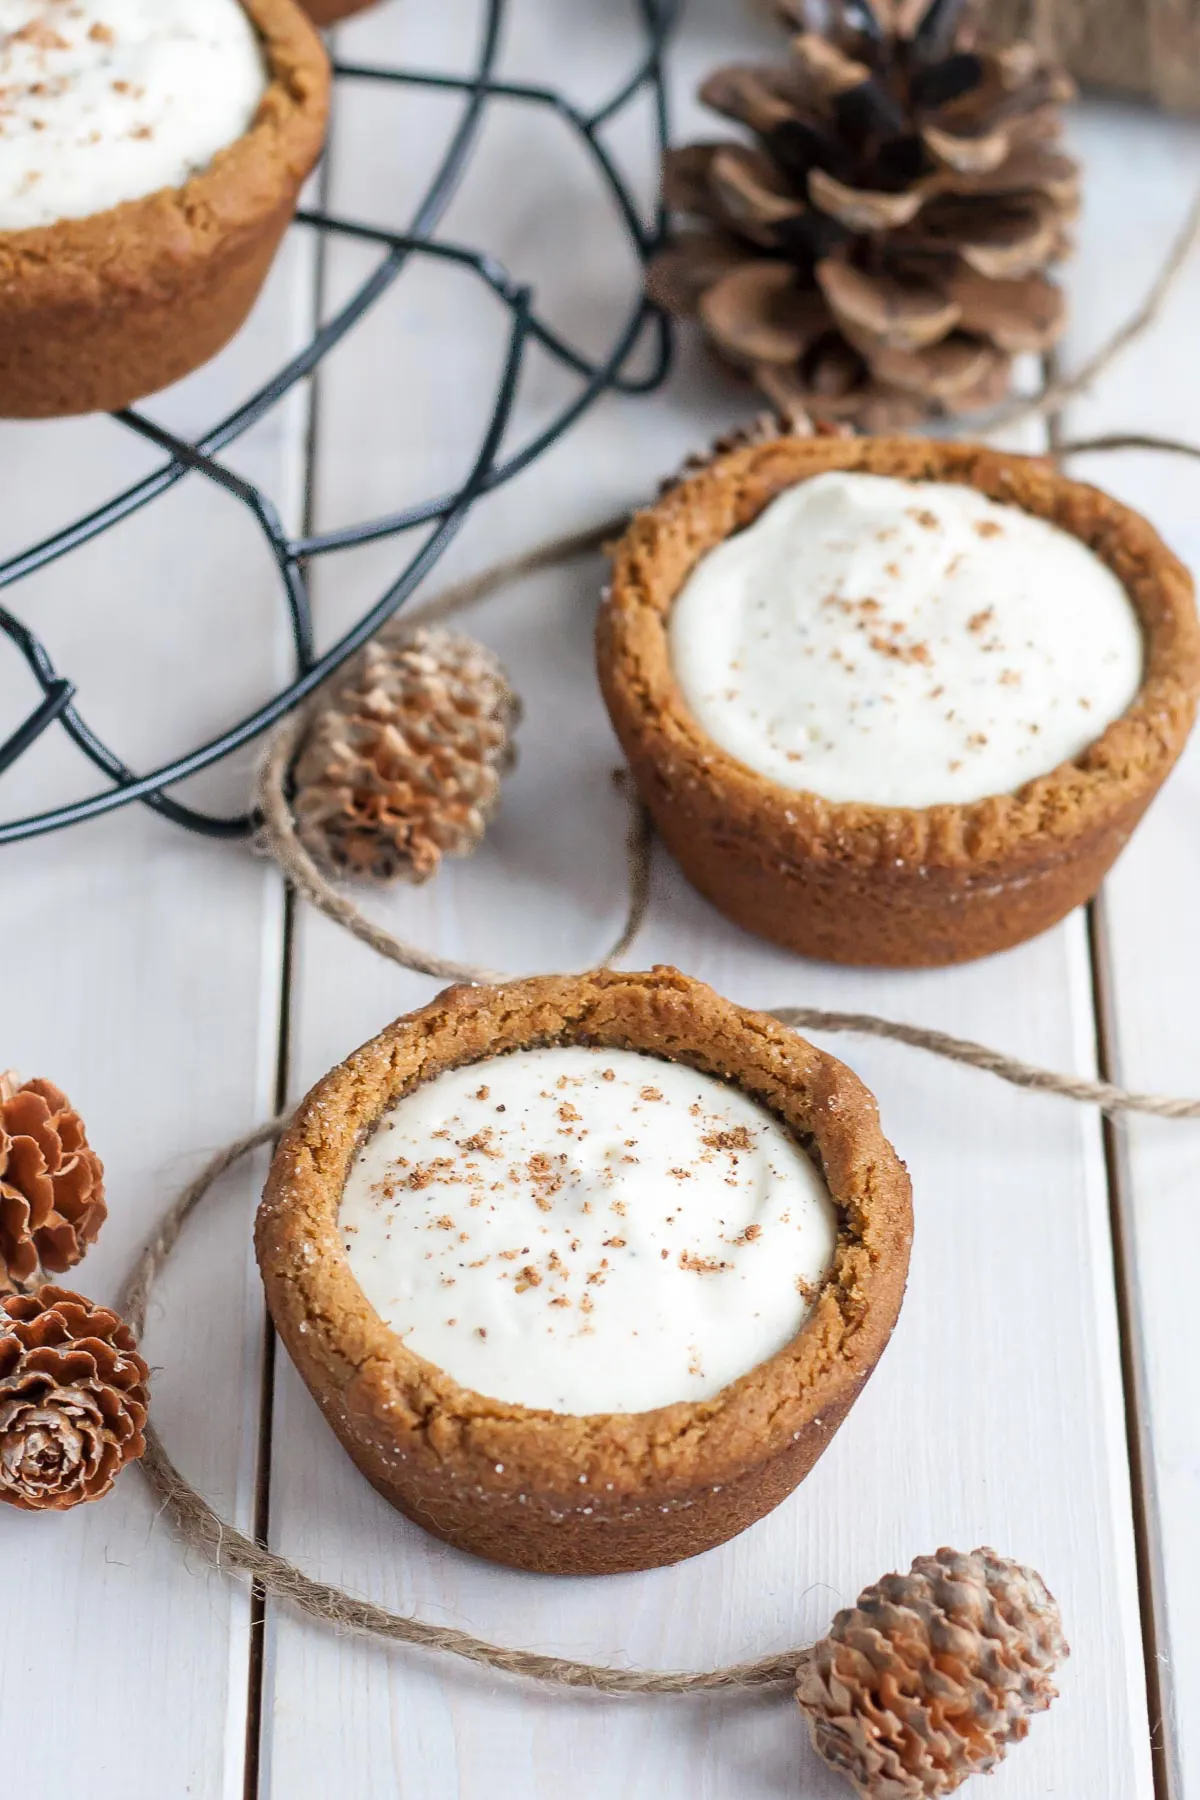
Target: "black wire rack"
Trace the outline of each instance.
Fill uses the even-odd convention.
[[[0,745],[0,775],[53,727],[61,729],[108,782],[100,791],[36,815],[0,822],[0,844],[31,839],[140,801],[176,825],[216,838],[242,838],[254,831],[255,815],[218,816],[187,806],[166,791],[255,740],[301,703],[351,656],[412,596],[443,555],[478,500],[530,467],[604,393],[646,394],[663,383],[672,353],[668,323],[638,292],[604,356],[592,361],[538,315],[534,290],[516,280],[489,252],[440,240],[437,230],[472,161],[489,107],[501,101],[549,110],[583,143],[614,203],[641,267],[663,239],[662,211],[644,221],[626,177],[603,140],[605,129],[643,96],[650,95],[660,149],[669,137],[664,52],[682,0],[635,0],[642,40],[633,70],[603,105],[584,111],[555,88],[502,80],[495,71],[509,0],[484,0],[475,65],[463,76],[335,62],[337,84],[373,83],[462,95],[463,107],[428,187],[405,230],[377,229],[322,210],[298,212],[295,228],[378,246],[382,258],[327,324],[237,410],[188,443],[133,409],[112,415],[119,424],[162,450],[165,459],[150,474],[60,531],[0,564],[0,591],[8,589],[122,522],[191,474],[214,482],[246,507],[266,540],[277,568],[294,650],[294,678],[264,704],[208,741],[145,774],[130,769],[93,731],[75,705],[75,686],[30,627],[0,603],[0,630],[22,655],[41,691],[41,701]],[[224,465],[219,455],[308,377],[394,284],[415,257],[435,258],[462,268],[484,282],[510,316],[507,348],[485,430],[466,479],[459,488],[386,516],[325,533],[289,537],[271,497]],[[340,550],[424,530],[422,542],[373,606],[322,655],[315,651],[308,572],[314,560]],[[526,356],[535,344],[578,379],[579,386],[548,424],[507,455],[502,447]]]

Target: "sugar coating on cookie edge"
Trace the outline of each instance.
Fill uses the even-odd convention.
[[[818,1169],[784,1126],[739,1089],[681,1065],[631,1051],[567,1046],[514,1052],[442,1074],[395,1103],[356,1155],[342,1197],[339,1226],[349,1265],[371,1305],[412,1350],[478,1393],[523,1406],[568,1414],[623,1413],[706,1399],[783,1349],[800,1329],[829,1271],[837,1242],[838,1213]]]
[[[1042,519],[960,484],[907,481],[860,472],[830,470],[780,494],[751,526],[721,544],[700,562],[674,602],[669,625],[671,661],[685,702],[708,737],[744,764],[779,784],[839,802],[909,807],[968,803],[1007,792],[1077,756],[1132,704],[1142,680],[1144,649],[1137,612],[1119,580],[1081,540]]]
[[[259,39],[239,0],[0,0],[0,231],[17,231],[96,214],[163,189],[180,187],[250,128],[269,80]]]

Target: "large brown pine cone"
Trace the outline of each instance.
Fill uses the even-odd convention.
[[[0,1299],[0,1500],[23,1510],[64,1510],[107,1494],[124,1465],[144,1454],[149,1372],[125,1323],[115,1314],[68,1290],[46,1285],[35,1294]]]
[[[475,849],[499,803],[502,777],[515,761],[514,732],[521,708],[496,657],[473,639],[444,629],[396,626],[382,632],[355,661],[307,726],[295,764],[293,810],[300,840],[320,866],[336,874],[385,882],[401,878],[420,884],[436,872],[444,856],[465,856]]]
[[[40,1266],[48,1272],[62,1273],[76,1264],[96,1237],[107,1215],[102,1162],[88,1144],[84,1123],[59,1088],[41,1079],[20,1084],[15,1076],[0,1074],[0,1287],[30,1281]]]
[[[1047,1709],[1057,1692],[1049,1676],[1069,1653],[1056,1604],[1037,1573],[984,1548],[967,1555],[946,1549],[914,1561],[909,1575],[892,1574],[862,1592],[855,1607],[838,1613],[828,1636],[814,1648],[800,1672],[797,1697],[808,1718],[815,1748],[869,1800],[918,1800],[952,1793],[970,1775],[990,1771],[1027,1732],[1030,1714]]]
[[[835,0],[830,36],[802,29],[786,65],[719,68],[700,90],[709,107],[746,127],[754,142],[709,141],[670,151],[663,176],[668,206],[704,224],[681,235],[651,266],[650,293],[671,312],[698,316],[720,357],[750,374],[776,406],[881,430],[901,429],[930,414],[967,412],[997,402],[1007,391],[1014,354],[1048,349],[1064,327],[1063,299],[1045,269],[1070,247],[1065,227],[1078,208],[1079,168],[1057,148],[1061,104],[1074,90],[1064,72],[1042,65],[1031,46],[979,47],[963,0]],[[785,19],[803,24],[807,0],[774,0]]]

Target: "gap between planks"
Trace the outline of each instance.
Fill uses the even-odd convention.
[[[1159,1647],[1166,1629],[1159,1521],[1152,1486],[1144,1360],[1137,1316],[1136,1260],[1130,1213],[1131,1192],[1122,1152],[1121,1125],[1110,1115],[1102,1115],[1101,1126],[1111,1248],[1135,1562],[1150,1744],[1154,1800],[1182,1800],[1177,1764],[1168,1735],[1169,1710],[1165,1704],[1163,1670],[1169,1666]],[[1100,1080],[1119,1082],[1115,1020],[1110,1000],[1112,946],[1101,893],[1086,909],[1087,945],[1097,1070]],[[1062,412],[1057,410],[1046,417],[1047,447],[1054,457],[1067,440]],[[1050,385],[1061,372],[1057,355],[1052,351],[1043,358],[1043,378]]]
[[[1154,1494],[1148,1427],[1149,1416],[1144,1349],[1137,1316],[1136,1248],[1131,1214],[1132,1196],[1120,1122],[1105,1114],[1102,1125],[1124,1412],[1139,1607],[1141,1621],[1154,1800],[1183,1800],[1177,1751],[1171,1740],[1170,1721],[1173,1715],[1166,1692],[1170,1684],[1170,1664],[1161,1648],[1166,1622],[1161,1524]],[[1111,993],[1112,945],[1102,893],[1087,909],[1087,930],[1098,1074],[1103,1081],[1121,1080]]]
[[[1182,1800],[1166,1729],[1159,1625],[1166,1627],[1162,1596],[1160,1536],[1150,1474],[1145,1377],[1137,1312],[1134,1246],[1129,1212],[1130,1191],[1122,1154],[1119,1122],[1106,1113],[1100,1120],[1106,1183],[1130,1496],[1154,1800]],[[1110,1003],[1111,942],[1101,894],[1086,907],[1086,928],[1096,1063],[1100,1080],[1119,1082],[1114,1015]],[[1054,457],[1067,440],[1062,411],[1056,410],[1046,417],[1047,447]],[[1053,350],[1042,359],[1043,380],[1050,385],[1061,374],[1060,360]]]
[[[245,1756],[242,1800],[259,1800],[265,1672],[266,1593],[259,1582],[254,1581],[250,1593]],[[260,1543],[269,1543],[272,1454],[277,1337],[264,1302],[262,1312],[262,1348],[252,1536]],[[273,1110],[277,1115],[285,1109],[289,1093],[292,987],[297,896],[291,886],[285,886],[279,993],[278,1030]]]
[[[266,1663],[267,1596],[260,1583],[253,1582],[250,1597],[243,1800],[258,1800],[260,1790]],[[277,1337],[264,1301],[262,1313],[262,1348],[252,1536],[260,1543],[269,1543]],[[293,888],[285,882],[273,1103],[274,1113],[282,1114],[290,1095],[293,985],[298,898]],[[306,538],[315,531],[316,463],[319,439],[320,370],[307,377],[305,425],[303,435],[303,479],[300,530]],[[320,327],[327,272],[327,234],[317,233],[312,265],[310,293],[310,322],[314,330]],[[327,210],[337,117],[331,114],[325,152],[317,177],[317,207]],[[331,35],[330,50],[336,57],[336,34]],[[309,565],[305,563],[301,573],[307,582]]]

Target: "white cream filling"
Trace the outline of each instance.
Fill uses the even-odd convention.
[[[970,486],[908,482],[860,473],[828,472],[786,490],[751,526],[704,557],[678,596],[669,622],[670,656],[685,702],[709,738],[749,768],[789,788],[814,792],[828,800],[916,808],[1003,794],[1079,755],[1134,699],[1142,677],[1143,643],[1136,611],[1118,578],[1073,535],[1014,507],[998,505]]]
[[[178,188],[249,129],[268,83],[260,42],[239,0],[0,0],[0,230],[15,231],[94,214],[165,188]]]
[[[814,1164],[782,1125],[739,1090],[684,1066],[629,1051],[565,1047],[521,1051],[445,1073],[403,1098],[388,1112],[351,1165],[339,1223],[350,1266],[371,1305],[414,1351],[478,1393],[534,1408],[574,1414],[632,1412],[707,1398],[786,1346],[802,1324],[830,1267],[838,1229],[836,1208]]]

